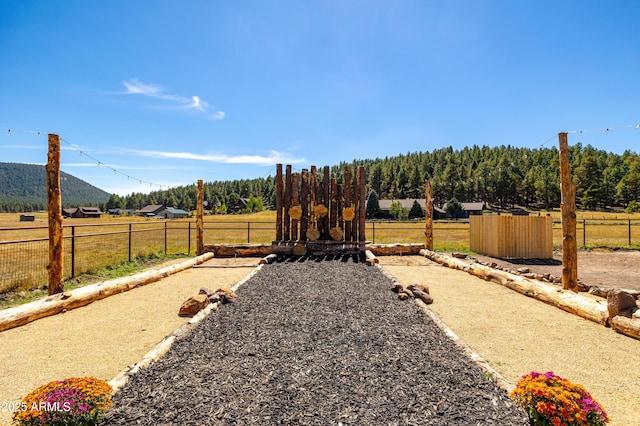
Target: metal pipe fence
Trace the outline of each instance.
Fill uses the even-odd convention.
[[[195,221],[157,221],[148,222],[82,224],[64,225],[64,280],[107,267],[158,253],[173,255],[178,254],[190,255],[196,251],[196,230]],[[47,226],[0,228],[0,293],[16,290],[28,290],[46,286],[48,281],[47,266],[49,262],[48,230]],[[597,246],[637,248],[640,244],[640,219],[583,219],[578,221],[577,228],[578,244],[584,246]],[[204,223],[204,244],[234,244],[255,243],[270,244],[275,238],[275,222],[261,221],[210,221]],[[424,221],[367,221],[366,226],[366,240],[379,244],[402,243],[424,243]],[[436,250],[464,250],[469,248],[469,222],[464,220],[434,222],[434,240]],[[561,246],[561,222],[553,221],[554,246]]]

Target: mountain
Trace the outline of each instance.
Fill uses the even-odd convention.
[[[46,173],[45,166],[40,165],[13,163],[0,163],[0,212],[17,212],[22,211],[45,210],[47,205],[46,182]],[[61,183],[62,201],[64,207],[77,206],[93,206],[106,203],[109,198],[110,194],[84,181],[64,172],[60,172]]]

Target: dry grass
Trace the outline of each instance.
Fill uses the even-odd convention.
[[[115,217],[105,215],[99,219],[65,219],[65,279],[115,264],[156,253],[179,254],[191,254],[195,252],[196,240],[195,224],[193,219],[180,219],[168,221],[131,216]],[[47,280],[46,267],[48,263],[48,234],[46,213],[34,213],[36,222],[19,222],[20,214],[0,214],[0,292],[18,289],[29,289],[44,285]],[[596,247],[640,247],[640,214],[628,215],[621,213],[577,212],[577,236],[579,246]],[[275,238],[275,211],[265,211],[260,213],[237,215],[205,215],[204,220],[204,239],[206,244],[271,243]],[[366,224],[366,239],[379,244],[424,243],[424,221],[410,222],[370,222]],[[469,223],[464,221],[434,222],[434,246],[437,251],[469,251]],[[559,211],[548,212],[554,219],[554,246],[561,246],[562,235]],[[73,248],[75,254],[72,262],[72,232],[76,236]],[[8,241],[24,241],[20,243],[1,244]],[[129,247],[129,238],[131,242],[131,253]],[[631,246],[628,242],[631,233]],[[133,231],[129,237],[129,229]]]

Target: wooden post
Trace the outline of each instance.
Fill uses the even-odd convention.
[[[291,195],[290,206],[293,207],[299,205],[298,197],[299,193],[299,174],[293,172],[291,182],[291,192],[290,190]],[[299,239],[298,236],[298,224],[299,220],[295,218],[291,220],[291,240],[295,241]]]
[[[323,166],[323,201],[326,208],[330,209],[330,187],[331,183],[330,174],[330,170],[329,166]],[[330,239],[329,235],[330,227],[329,216],[329,209],[326,215],[322,220],[322,233],[324,239]]]
[[[358,241],[362,242],[366,241],[365,231],[366,227],[366,209],[365,205],[366,201],[366,181],[365,166],[358,166],[356,173],[357,184],[358,200]]]
[[[432,189],[432,185],[430,180],[425,181],[425,249],[433,252],[433,210]]]
[[[317,225],[315,217],[316,193],[316,170],[317,172],[316,166],[312,165],[310,169],[309,198],[309,227],[313,227],[317,228]]]
[[[567,133],[559,133],[561,184],[561,197],[562,231],[563,235],[562,242],[562,254],[563,258],[562,271],[562,286],[564,290],[578,291],[578,272],[576,230],[576,189],[575,185],[572,181],[571,176]]]
[[[300,202],[302,210],[302,217],[300,221],[300,240],[307,240],[306,235],[308,229],[309,223],[309,193],[308,170],[304,168],[301,173],[301,185]]]
[[[291,177],[292,165],[286,165],[285,187],[284,202],[284,240],[289,241],[290,239],[290,221],[289,208],[291,207],[290,200],[291,202],[291,197],[292,175]]]
[[[282,225],[283,217],[283,192],[282,169],[282,164],[277,164],[276,167],[276,237],[276,241],[282,241],[283,235]]]
[[[197,251],[198,256],[202,255],[204,251],[204,243],[203,239],[204,229],[203,223],[204,207],[204,199],[203,180],[197,180],[197,198],[196,221],[196,229]]]
[[[351,207],[352,202],[351,185],[351,172],[349,166],[345,166],[344,171],[344,207],[346,208]],[[345,241],[352,241],[351,235],[352,231],[352,227],[353,221],[345,221],[344,225],[344,229]]]
[[[63,277],[63,257],[64,253],[63,244],[63,225],[62,206],[60,184],[60,135],[48,134],[48,161],[46,167],[46,178],[48,210],[49,250],[48,281],[48,294],[53,295],[64,291]]]
[[[338,206],[337,200],[338,196],[338,185],[336,177],[331,179],[330,197],[329,226],[330,230],[331,229],[337,226]]]

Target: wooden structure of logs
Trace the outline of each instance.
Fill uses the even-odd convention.
[[[337,178],[330,178],[330,170],[327,165],[320,171],[314,165],[309,169],[304,169],[299,173],[293,173],[290,165],[286,165],[284,173],[282,164],[276,164],[276,233],[274,245],[285,245],[294,243],[298,246],[305,246],[310,244],[326,246],[339,245],[362,246],[366,245],[365,226],[366,176],[364,166],[357,166],[353,175],[350,166],[344,167],[344,179],[341,184]]]

